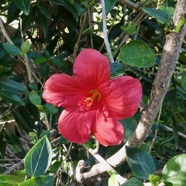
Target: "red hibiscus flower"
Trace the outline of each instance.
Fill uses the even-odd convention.
[[[53,104],[59,107],[65,107],[64,111],[60,115],[58,123],[58,129],[62,136],[69,140],[69,141],[82,144],[89,140],[91,134],[99,141],[99,143],[105,146],[112,145],[116,145],[121,143],[123,139],[123,135],[124,131],[123,127],[118,120],[130,117],[136,113],[138,107],[142,97],[142,90],[141,83],[136,79],[129,76],[123,76],[112,79],[110,79],[110,66],[107,58],[97,51],[93,49],[83,49],[77,57],[76,61],[75,61],[73,70],[74,76],[70,76],[65,74],[53,74],[46,82],[44,88],[43,97],[45,101]]]

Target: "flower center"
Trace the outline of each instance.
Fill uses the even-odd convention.
[[[80,100],[78,102],[78,106],[79,106],[81,111],[88,110],[90,110],[92,105],[93,105],[93,102],[97,100],[98,101],[100,101],[102,97],[101,93],[96,89],[92,90],[88,93],[90,93],[90,97],[84,97]]]

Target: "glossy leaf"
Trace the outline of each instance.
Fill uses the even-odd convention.
[[[0,174],[0,184],[1,186],[5,185],[14,186],[19,184],[24,181],[24,176],[20,176],[8,175]]]
[[[49,60],[45,57],[41,57],[37,58],[34,62],[34,64],[38,64],[43,63],[48,61]]]
[[[155,18],[162,23],[170,23],[172,19],[172,18],[171,14],[167,11],[163,10],[165,11],[159,9],[151,8],[143,8],[143,11],[147,13],[149,15]]]
[[[155,60],[155,56],[154,54],[147,44],[141,41],[140,41],[135,40],[131,41],[121,48],[118,58],[121,61],[125,64],[136,67],[141,68],[148,68],[154,66],[156,61]]]
[[[121,63],[112,63],[110,64],[111,72],[111,77],[116,77],[124,74],[125,70],[125,65]]]
[[[31,0],[14,0],[15,3],[20,10],[24,12],[23,13],[26,15],[29,15],[30,9],[30,4]]]
[[[120,186],[120,185],[117,178],[117,174],[112,174],[109,179],[108,182],[108,186]]]
[[[57,113],[59,109],[53,105],[48,103],[47,102],[44,106],[44,111],[49,114],[56,114]]]
[[[29,98],[32,104],[37,105],[35,106],[41,105],[41,97],[36,93],[29,93]]]
[[[26,41],[22,44],[21,49],[24,54],[26,54],[30,49],[30,42],[28,41]]]
[[[154,173],[156,169],[154,161],[151,156],[151,155],[147,153],[148,152],[142,150],[138,148],[135,148],[126,146],[126,149],[127,161],[131,170],[132,170],[133,175],[140,179],[147,180],[149,176],[149,175],[154,174]]]
[[[0,96],[2,99],[15,105],[22,106],[20,105],[24,105],[24,103],[22,99],[17,95],[13,93],[0,89]]]
[[[129,118],[119,121],[122,123],[122,124],[125,130],[124,131],[124,140],[126,140],[126,141],[130,138],[132,134],[135,130],[137,126],[137,124],[138,124],[136,119],[133,117]]]
[[[186,154],[180,154],[170,159],[166,164],[163,169],[162,174],[162,179],[161,181],[165,182],[169,182],[173,184],[175,186],[185,186],[186,180]]]
[[[6,52],[11,55],[13,56],[17,56],[21,54],[21,50],[16,46],[12,44],[7,43],[3,43],[3,46]]]
[[[51,163],[52,157],[52,150],[51,145],[47,137],[45,136],[39,140],[30,150],[27,154],[25,158],[25,166],[27,174],[33,177],[37,176],[41,176],[42,175],[46,172],[49,167]]]
[[[15,81],[5,77],[1,78],[0,79],[0,89],[3,89],[9,92],[16,93],[27,93],[27,91],[26,87],[19,83]]]
[[[104,0],[105,2],[105,6],[106,14],[107,14],[112,10],[116,3],[116,0]]]
[[[152,186],[158,186],[158,185],[160,181],[160,177],[156,175],[150,175],[149,178],[150,183],[151,181]]]
[[[43,186],[41,185],[46,186],[53,186],[54,184],[54,177],[52,176],[41,176],[37,177],[34,177],[25,181],[18,186]]]
[[[138,179],[134,177],[132,177],[132,178],[120,186],[144,186],[142,182],[143,181],[141,181]]]

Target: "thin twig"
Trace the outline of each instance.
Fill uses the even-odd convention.
[[[102,6],[102,14],[103,26],[103,30],[104,40],[107,51],[108,57],[111,63],[114,63],[114,61],[111,50],[108,38],[107,29],[106,17],[105,2],[104,0],[101,0]]]
[[[0,122],[0,125],[6,125],[4,124],[14,123],[15,122],[14,118],[13,120],[4,121]]]
[[[77,41],[75,44],[74,49],[74,54],[73,55],[74,59],[76,59],[77,53],[78,53],[80,40],[82,35],[84,26],[86,21],[87,16],[87,12],[86,12],[81,16],[80,21],[80,28]]]
[[[173,129],[167,126],[160,124],[161,127],[170,132],[173,132]],[[181,137],[185,138],[186,140],[186,135],[178,131],[177,134]]]
[[[125,4],[129,7],[138,11],[140,8],[140,4],[134,3],[129,0],[119,0],[119,3]]]
[[[7,33],[5,28],[4,27],[1,17],[0,20],[0,27],[2,32],[4,36],[8,42],[8,43],[13,44],[14,44]]]
[[[150,153],[152,149],[156,139],[158,133],[158,129],[156,129],[154,135],[154,136],[150,145],[150,147],[148,153]],[[157,121],[160,121],[160,118],[162,110],[162,101],[161,104],[160,109],[158,114]]]
[[[24,159],[21,160],[21,161],[8,168],[8,170],[7,170],[2,174],[8,174],[15,170],[16,169],[21,167],[19,166],[22,166],[24,162]]]
[[[91,48],[94,48],[93,38],[92,33],[92,29],[93,31],[92,26],[92,20],[91,22],[92,18],[92,14],[90,10],[90,7],[88,7],[88,21],[90,32],[90,42]]]

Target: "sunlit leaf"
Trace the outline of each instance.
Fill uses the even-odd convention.
[[[150,175],[149,178],[150,183],[151,181],[152,186],[158,186],[158,184],[160,181],[160,177],[157,175]]]
[[[21,49],[24,54],[26,54],[30,49],[30,42],[28,41],[26,41],[22,44]]]
[[[173,184],[175,186],[185,186],[186,180],[186,154],[180,154],[170,159],[165,165],[162,172],[162,181],[165,182],[169,182]]]
[[[42,175],[46,172],[49,167],[51,163],[52,157],[52,150],[51,145],[47,137],[45,136],[39,140],[30,150],[27,154],[25,158],[25,166],[27,174],[33,177],[37,176],[41,176]]]
[[[141,68],[148,68],[154,66],[156,61],[155,59],[155,55],[152,51],[147,44],[141,41],[134,40],[132,41],[131,41],[122,47],[119,54],[118,59],[124,63],[125,64],[136,67]]]
[[[0,177],[0,185],[2,186],[6,185],[13,186],[17,185],[24,181],[24,176],[19,176],[11,175],[7,175],[1,174]]]
[[[113,8],[116,3],[117,0],[104,0],[105,2],[105,6],[106,14],[108,14]]]
[[[119,181],[118,183],[117,175],[116,174],[112,174],[109,179],[108,182],[108,186],[120,186]]]
[[[53,186],[54,184],[54,177],[52,176],[40,176],[38,177],[34,177],[25,181],[18,186]]]

